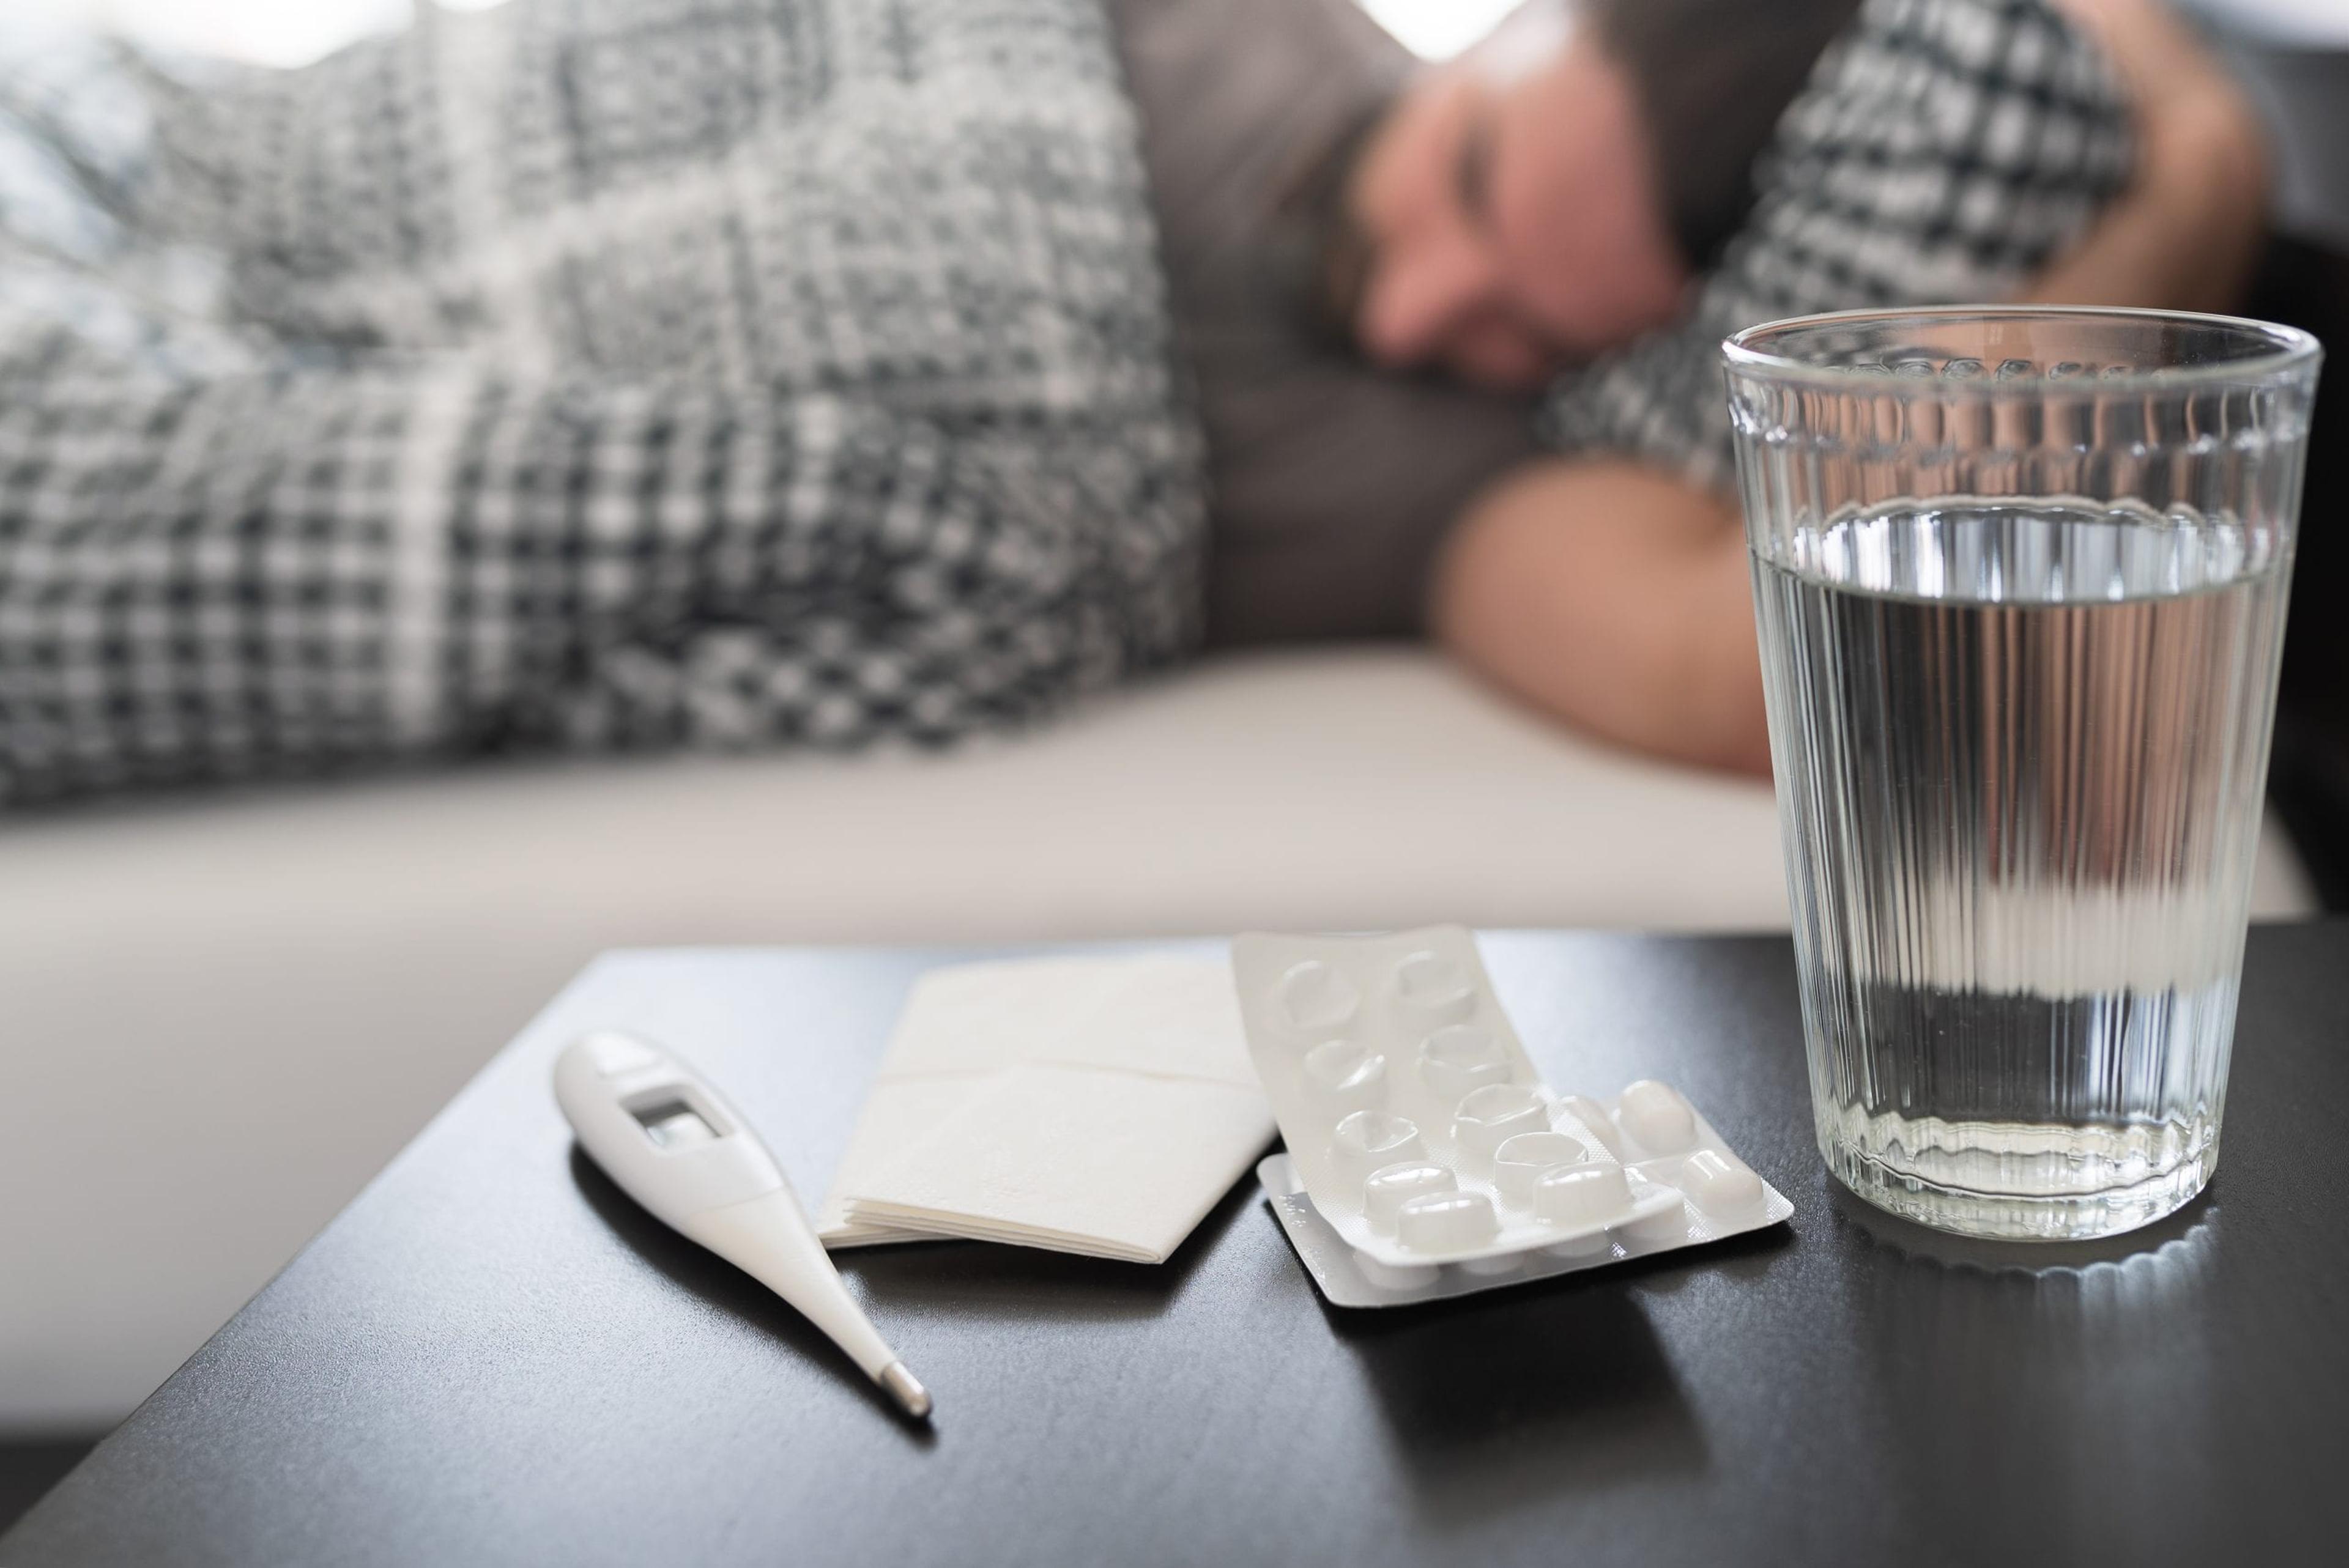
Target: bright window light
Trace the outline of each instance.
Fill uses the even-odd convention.
[[[1415,54],[1431,60],[1449,58],[1483,38],[1520,0],[1359,0],[1365,9]]]
[[[360,38],[398,28],[412,15],[411,0],[1,0],[15,19],[62,21],[103,28],[161,47],[266,65],[287,67],[304,65]],[[438,0],[444,9],[481,10],[502,0]]]

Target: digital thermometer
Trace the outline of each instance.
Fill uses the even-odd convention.
[[[613,1181],[656,1218],[760,1280],[817,1326],[915,1419],[927,1418],[933,1401],[850,1296],[772,1156],[720,1095],[676,1058],[636,1037],[606,1031],[587,1036],[568,1046],[555,1063],[554,1093],[582,1147]]]

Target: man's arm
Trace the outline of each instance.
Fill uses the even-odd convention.
[[[1578,728],[1630,748],[1702,766],[1766,773],[1769,764],[1746,556],[1733,501],[1624,458],[1542,459],[1504,478],[1475,499],[1454,526],[1432,584],[1430,624],[1439,640],[1493,684]],[[2152,0],[2064,0],[2104,37],[2137,100],[2141,154],[2130,186],[2080,243],[2021,291],[2027,301],[2218,309],[2230,303],[2257,244],[2264,211],[2264,155],[2252,119],[2232,85]]]
[[[1479,496],[1454,527],[1436,567],[1431,618],[1435,637],[1485,677],[1550,715],[1625,748],[1702,766],[1766,773],[1769,763],[1745,553],[1733,505],[1712,493],[1628,459],[1544,459],[1521,468]]]

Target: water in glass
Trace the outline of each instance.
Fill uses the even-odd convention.
[[[1973,1233],[2051,1237],[2107,1233],[2166,1214],[2199,1190],[2215,1163],[2250,877],[2257,841],[2289,546],[2277,531],[2136,504],[1951,500],[1864,511],[1755,546],[1756,595],[1821,1143],[1840,1179],[1883,1207]]]

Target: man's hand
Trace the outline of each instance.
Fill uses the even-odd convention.
[[[2131,184],[2081,244],[2034,280],[2022,296],[2029,303],[2135,306],[2214,311],[2234,309],[2251,270],[2265,226],[2271,172],[2264,132],[2238,85],[2185,26],[2158,0],[2054,0],[2057,5],[2107,50],[2135,104],[2138,161]]]

